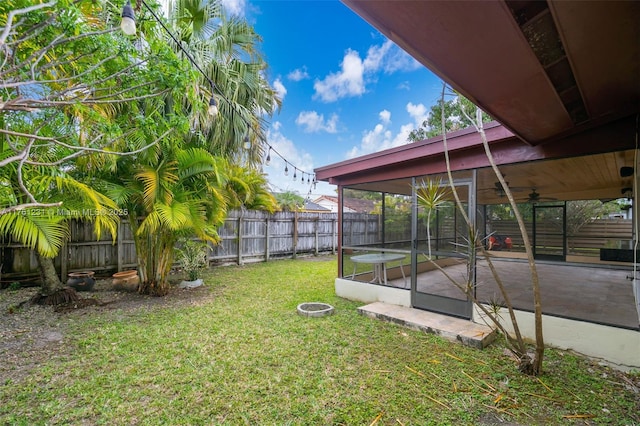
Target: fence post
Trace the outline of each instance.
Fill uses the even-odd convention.
[[[297,250],[297,240],[298,236],[297,229],[298,214],[296,210],[294,213],[293,226],[293,239],[292,243],[293,248],[293,252],[292,256],[295,260],[297,256],[296,248]]]
[[[270,244],[269,237],[269,226],[270,222],[269,220],[269,216],[266,216],[265,221],[265,262],[269,261],[269,242]]]
[[[315,241],[315,250],[314,255],[318,257],[319,251],[319,218],[318,215],[315,219],[314,223]]]
[[[124,259],[124,252],[123,229],[123,225],[121,221],[119,221],[117,231],[117,272],[123,271]]]
[[[238,252],[237,255],[238,256],[237,261],[238,265],[242,265],[242,241],[243,237],[242,230],[242,214],[238,219],[238,225],[237,233],[238,237],[237,248]]]
[[[365,215],[364,216],[364,240],[368,243],[369,243],[368,232],[368,227],[369,215],[367,214]]]
[[[336,219],[332,219],[331,234],[331,241],[332,255],[336,255]]]

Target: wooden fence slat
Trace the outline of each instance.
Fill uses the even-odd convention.
[[[338,213],[277,212],[273,214],[257,211],[230,211],[225,222],[218,228],[221,243],[211,247],[209,259],[211,263],[232,262],[241,264],[250,261],[266,261],[276,257],[293,257],[304,254],[336,253],[338,230]],[[67,242],[54,263],[65,279],[68,272],[90,270],[105,274],[136,267],[137,263],[134,243],[130,228],[125,220],[119,226],[115,243],[109,234],[97,242],[91,224],[72,221],[71,226],[71,240]],[[632,221],[628,219],[607,219],[594,221],[585,225],[574,235],[567,235],[569,252],[596,254],[600,248],[624,248],[632,238]],[[343,213],[343,246],[365,246],[387,242],[410,240],[410,227],[402,225],[384,235],[379,215],[356,213]],[[2,253],[2,282],[10,282],[16,278],[38,275],[38,266],[32,251],[4,237],[0,242],[0,249]],[[516,251],[523,244],[516,221],[491,221],[488,231],[511,236]],[[436,229],[431,229],[433,239],[437,231],[442,236],[453,236],[454,222],[444,223]],[[426,225],[419,223],[419,235],[426,239]],[[554,239],[548,244],[557,244]],[[531,234],[531,223],[527,229]]]

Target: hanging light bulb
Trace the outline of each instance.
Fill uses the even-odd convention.
[[[297,168],[294,167],[293,181],[296,181],[297,177]]]
[[[288,176],[288,166],[286,161],[285,163],[285,167],[284,172],[285,176]]]
[[[134,12],[131,5],[130,0],[127,1],[123,8],[121,16],[122,18],[120,26],[124,34],[129,35],[136,35],[136,28],[135,17]]]
[[[270,164],[271,159],[270,155],[271,147],[269,147],[268,153],[266,158],[265,163],[267,166]]]
[[[208,110],[208,114],[213,117],[217,116],[218,112],[218,107],[217,102],[214,95],[212,94],[211,98],[210,98]]]
[[[246,135],[244,139],[244,149],[249,150],[251,147],[251,143],[248,135]]]

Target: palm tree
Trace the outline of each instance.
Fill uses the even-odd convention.
[[[226,16],[219,0],[177,0],[170,3],[169,20],[173,25],[173,29],[201,68],[216,87],[213,91],[219,101],[220,116],[213,121],[202,109],[192,108],[192,128],[196,130],[195,134],[201,135],[197,142],[214,154],[250,165],[258,165],[262,159],[266,137],[264,114],[272,114],[282,103],[264,77],[267,65],[258,53],[257,46],[261,39],[251,26],[241,19]],[[202,77],[199,86],[201,91],[210,91],[209,81]],[[248,141],[250,149],[244,148]]]
[[[92,154],[99,151],[123,154],[116,149],[123,145],[125,132],[119,124],[131,124],[118,116],[120,104],[147,103],[173,88],[178,92],[185,92],[175,77],[155,94],[151,85],[163,80],[163,73],[175,76],[175,56],[156,55],[154,66],[141,66],[134,56],[136,51],[100,19],[94,18],[103,11],[98,3],[46,3],[35,5],[27,0],[18,0],[0,5],[0,17],[5,27],[0,44],[12,47],[0,50],[0,87],[3,93],[3,104],[0,110],[0,232],[34,249],[40,268],[42,286],[37,302],[56,304],[78,298],[73,290],[65,289],[57,275],[52,260],[68,237],[68,222],[72,219],[82,219],[93,222],[96,233],[109,232],[115,237],[118,220],[115,203],[97,191],[86,177],[86,172],[103,165]],[[14,13],[18,18],[8,19]]]
[[[288,211],[293,212],[298,211],[302,209],[304,205],[304,198],[295,192],[291,191],[287,191],[285,192],[276,194],[275,197],[277,201],[279,210],[284,211]]]
[[[275,211],[277,203],[276,199],[267,188],[267,179],[265,174],[260,172],[253,168],[234,164],[227,163],[226,171],[227,175],[226,191],[228,195],[229,203],[229,208],[245,208],[255,210],[261,210],[271,212]]]
[[[47,168],[29,168],[21,171],[25,176],[26,191],[47,204],[59,204],[59,207],[37,208],[29,208],[0,215],[0,234],[9,235],[12,239],[25,245],[34,251],[39,267],[41,288],[32,302],[53,305],[79,300],[74,290],[65,286],[58,277],[53,260],[69,236],[69,220],[82,220],[93,223],[98,240],[103,232],[109,232],[115,238],[118,223],[117,206],[114,202],[90,186],[75,179],[66,172]],[[27,197],[16,179],[17,165],[11,164],[2,168],[1,179],[4,184],[0,193],[0,204],[11,205]]]
[[[157,161],[137,162],[141,159],[122,158],[118,163],[118,172],[116,176],[125,177],[113,182],[107,189],[108,193],[119,205],[127,210],[130,225],[133,231],[141,283],[139,293],[163,296],[170,290],[168,278],[174,257],[174,247],[181,237],[195,235],[202,240],[214,242],[218,241],[217,226],[223,223],[227,208],[227,198],[225,192],[226,176],[224,172],[225,162],[200,148],[182,148],[173,138],[156,149]]]

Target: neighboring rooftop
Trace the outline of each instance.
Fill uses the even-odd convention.
[[[374,201],[370,200],[344,197],[343,199],[345,212],[356,213],[370,213],[375,210],[375,205]],[[335,196],[322,195],[313,201],[334,212],[338,212],[338,202],[339,198]]]

